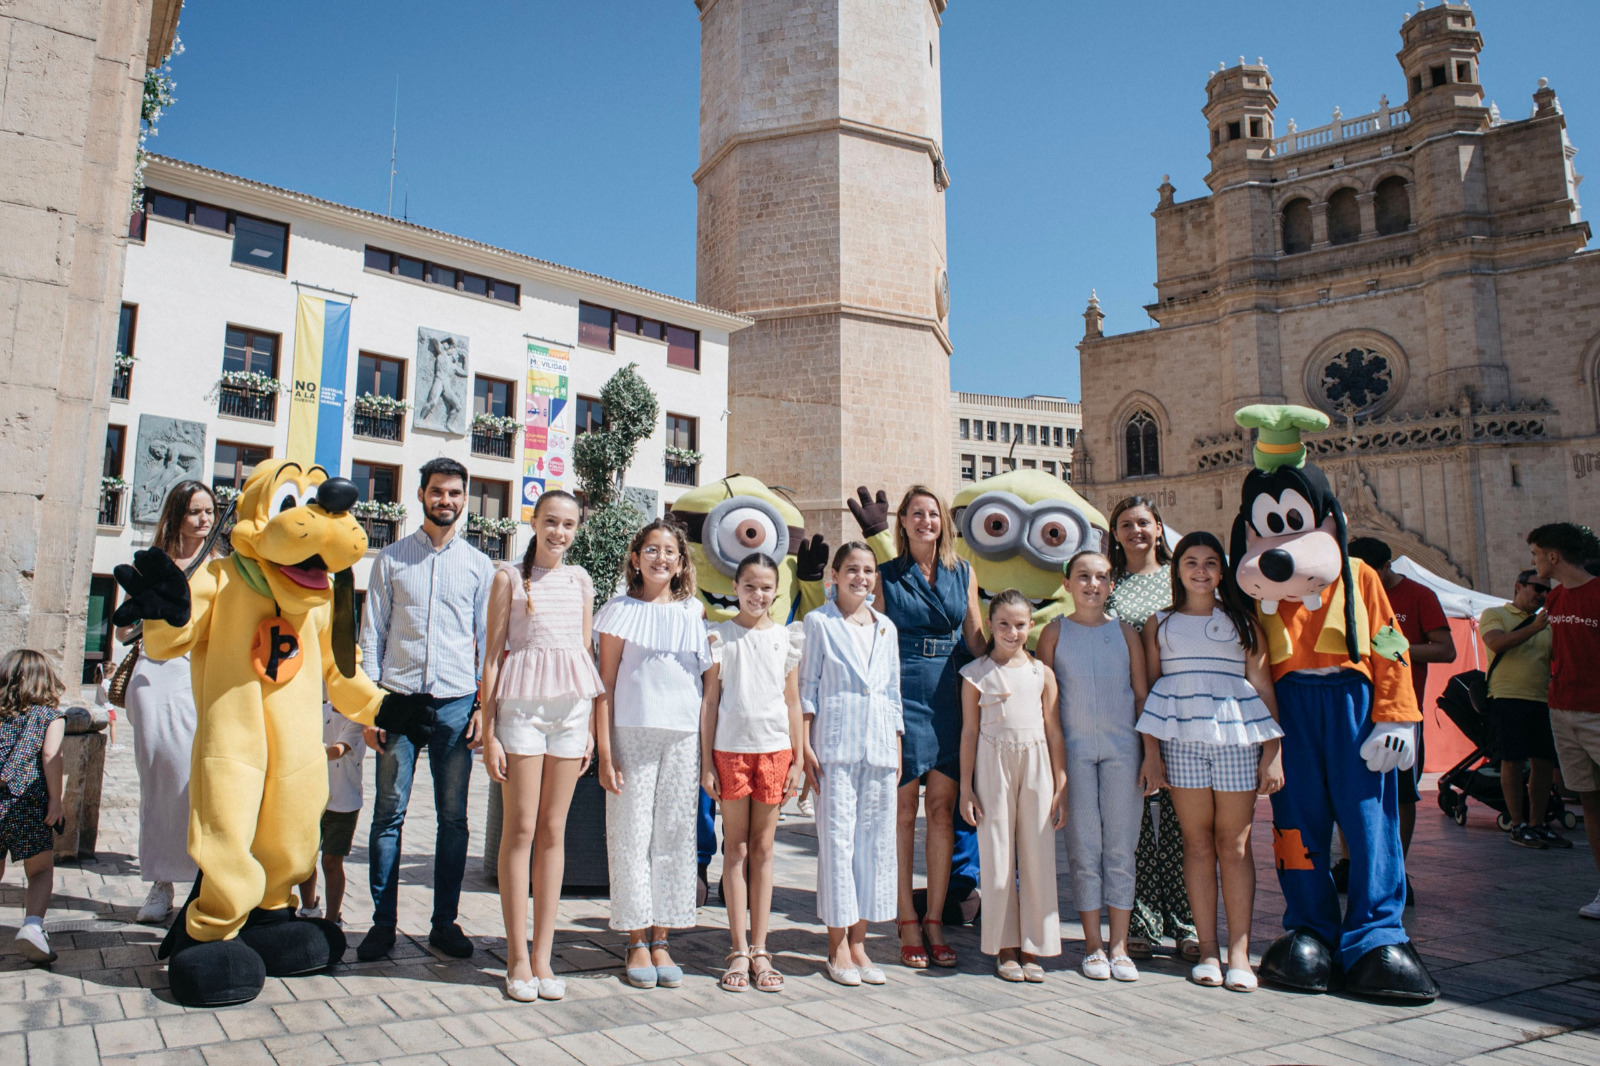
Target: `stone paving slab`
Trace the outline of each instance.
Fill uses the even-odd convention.
[[[172,1003],[155,951],[164,930],[131,923],[145,890],[137,870],[137,789],[128,737],[109,750],[98,858],[59,869],[48,927],[61,958],[49,971],[31,968],[10,949],[23,895],[17,870],[0,885],[0,1065],[108,1063],[292,1066],[373,1062],[457,1065],[677,1063],[818,1066],[912,1062],[1114,1064],[1213,1063],[1417,1064],[1600,1065],[1600,923],[1580,920],[1575,909],[1592,898],[1598,878],[1579,829],[1572,851],[1529,851],[1510,846],[1487,809],[1474,805],[1467,827],[1457,827],[1425,795],[1410,864],[1420,904],[1407,912],[1408,928],[1445,994],[1420,1009],[1262,991],[1248,997],[1194,986],[1169,951],[1144,964],[1138,984],[1092,983],[1078,975],[1081,927],[1065,922],[1066,954],[1049,961],[1044,985],[1009,985],[994,978],[973,929],[949,930],[962,962],[956,970],[911,971],[888,963],[897,956],[889,925],[868,940],[890,980],[880,988],[843,989],[823,978],[824,933],[814,919],[815,832],[810,820],[791,812],[779,828],[772,947],[789,983],[784,994],[726,994],[715,985],[727,946],[724,913],[714,906],[701,909],[699,928],[674,935],[674,953],[688,975],[682,989],[639,991],[619,981],[624,935],[608,930],[606,899],[574,896],[563,901],[554,964],[568,979],[568,997],[560,1003],[517,1004],[502,994],[504,941],[497,895],[480,862],[487,778],[475,771],[468,814],[475,833],[463,895],[461,923],[480,949],[471,960],[450,960],[429,948],[432,805],[424,767],[412,800],[400,905],[402,937],[388,960],[343,963],[326,975],[270,982],[256,1002],[219,1011],[191,1011]],[[1283,904],[1272,869],[1268,806],[1257,811],[1258,896],[1252,931],[1257,952],[1276,934]],[[347,930],[354,945],[366,929],[365,815],[350,862]],[[1060,883],[1064,915],[1074,913],[1064,868]]]

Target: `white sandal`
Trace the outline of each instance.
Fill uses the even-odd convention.
[[[1230,967],[1227,971],[1224,987],[1230,991],[1252,993],[1258,986],[1256,975],[1249,969]]]
[[[1109,980],[1112,972],[1106,953],[1102,950],[1098,950],[1083,957],[1081,965],[1081,971],[1085,977],[1094,980]]]
[[[1205,987],[1220,987],[1223,983],[1223,975],[1219,965],[1205,962],[1196,965],[1191,969],[1190,978],[1193,983]]]

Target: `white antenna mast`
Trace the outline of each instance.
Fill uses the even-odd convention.
[[[394,100],[394,114],[392,130],[391,157],[389,176],[388,204],[386,210],[386,215],[392,217],[392,205],[394,178],[396,174],[396,152],[397,146],[399,77],[397,73]]]

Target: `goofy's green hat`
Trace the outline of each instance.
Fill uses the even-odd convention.
[[[1307,453],[1301,438],[1302,431],[1320,431],[1328,428],[1331,420],[1323,413],[1303,406],[1256,404],[1241,408],[1235,415],[1236,422],[1244,428],[1257,430],[1257,439],[1254,448],[1254,463],[1258,469],[1269,472],[1283,466],[1304,467]]]

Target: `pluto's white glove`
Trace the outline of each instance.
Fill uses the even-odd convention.
[[[1375,723],[1371,734],[1359,751],[1371,772],[1384,773],[1394,769],[1410,770],[1416,762],[1416,733],[1419,723],[1397,722]]]

